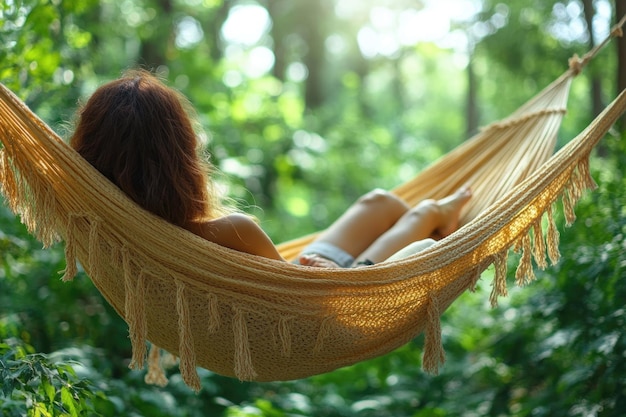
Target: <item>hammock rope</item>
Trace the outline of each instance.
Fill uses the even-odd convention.
[[[626,108],[625,90],[578,136],[552,156],[572,77],[580,70],[578,63],[508,118],[493,124],[393,191],[413,205],[424,198],[441,198],[470,180],[475,194],[464,214],[461,229],[417,254],[365,268],[339,269],[308,268],[244,254],[210,243],[141,209],[68,146],[13,93],[0,84],[0,184],[10,209],[19,214],[31,233],[47,246],[64,239],[67,267],[62,278],[69,281],[78,273],[78,261],[101,293],[128,324],[132,350],[131,368],[148,367],[146,382],[161,384],[168,382],[160,366],[162,349],[178,357],[182,379],[195,391],[201,388],[196,366],[243,380],[283,380],[307,377],[387,353],[425,332],[423,368],[435,374],[445,359],[441,338],[440,314],[464,291],[474,288],[484,270],[494,264],[495,273],[490,301],[494,306],[507,292],[506,272],[509,249],[522,251],[515,282],[521,286],[534,279],[533,261],[540,269],[558,261],[558,234],[553,215],[557,201],[562,201],[567,225],[576,220],[573,208],[585,189],[595,188],[588,167],[590,152]],[[307,236],[278,246],[283,255],[292,259],[314,236]],[[547,230],[541,226],[547,216]]]

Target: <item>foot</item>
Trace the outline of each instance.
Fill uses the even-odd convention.
[[[439,209],[440,219],[439,226],[436,230],[435,235],[440,238],[446,237],[457,230],[460,214],[462,209],[472,196],[472,192],[470,188],[466,186],[459,189],[454,193],[436,202]]]

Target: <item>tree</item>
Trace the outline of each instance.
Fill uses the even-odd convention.
[[[483,13],[452,26],[479,33],[470,66],[459,65],[456,51],[427,40],[403,45],[395,53],[366,55],[357,42],[359,31],[377,17],[370,2],[341,2],[354,8],[335,15],[339,2],[316,3],[271,0],[267,5],[272,21],[272,42],[264,35],[257,46],[272,46],[276,60],[273,72],[251,75],[244,70],[246,55],[224,54],[230,46],[220,34],[236,2],[151,0],[56,2],[25,0],[0,4],[0,80],[22,96],[32,108],[56,129],[70,121],[77,100],[135,63],[161,67],[168,83],[185,92],[197,109],[213,160],[230,179],[224,182],[233,197],[257,215],[276,242],[322,229],[356,197],[374,186],[390,188],[462,141],[467,120],[463,108],[472,84],[465,75],[475,73],[475,106],[484,124],[506,114],[565,70],[568,57],[587,52],[587,39],[577,38],[568,43],[554,36],[554,24],[570,22],[557,19],[554,9],[573,3],[536,1],[483,2]],[[443,317],[447,363],[438,377],[420,371],[421,339],[390,354],[337,371],[299,381],[267,384],[241,383],[200,369],[204,390],[197,396],[185,387],[175,368],[167,371],[171,384],[164,389],[145,385],[142,373],[126,369],[130,353],[126,326],[83,274],[70,284],[61,283],[57,272],[64,267],[62,244],[44,252],[6,208],[0,203],[0,335],[4,357],[13,361],[8,373],[37,368],[38,375],[61,374],[69,360],[77,361],[76,373],[84,383],[71,397],[102,415],[201,416],[294,415],[341,416],[534,415],[588,415],[619,416],[626,397],[623,363],[624,338],[616,329],[623,327],[624,251],[624,136],[606,138],[607,157],[593,160],[593,173],[601,187],[576,209],[580,220],[562,233],[562,261],[539,276],[538,282],[516,291],[493,312],[485,306],[491,280],[486,272],[476,294],[465,294]],[[20,386],[3,377],[0,410],[24,414],[25,401],[18,404],[6,392],[54,403],[58,392],[37,384]],[[571,138],[592,116],[585,82],[576,80],[562,136]],[[606,90],[626,74],[608,49],[599,56],[594,75],[600,74]],[[391,0],[376,9],[393,20],[405,12],[420,12],[423,6],[411,1]],[[301,62],[314,71],[318,89],[311,90],[306,80],[286,77],[286,67]],[[306,58],[307,40],[315,43],[316,52]],[[319,94],[319,104],[304,94],[307,89]],[[615,1],[615,14],[622,16],[623,1]],[[181,36],[186,23],[191,30],[189,39]],[[327,19],[315,18],[319,7]],[[67,372],[65,380],[77,383]]]
[[[626,40],[623,36],[617,39],[617,53],[618,57],[617,72],[617,78],[616,82],[617,86],[617,93],[626,90]],[[615,0],[615,12],[617,21],[626,15],[626,5],[623,1]],[[621,129],[626,129],[626,116],[623,116],[620,123]]]

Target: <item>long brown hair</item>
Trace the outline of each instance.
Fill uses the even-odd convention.
[[[157,77],[144,70],[134,70],[126,73],[122,78],[108,83],[97,89],[78,113],[78,124],[69,142],[84,158],[142,207],[181,227],[192,221],[197,221],[214,217],[220,212],[220,206],[212,189],[209,177],[212,166],[199,157],[199,143],[189,111],[191,107],[182,95],[162,83]]]

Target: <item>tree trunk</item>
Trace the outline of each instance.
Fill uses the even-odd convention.
[[[626,38],[622,36],[616,39],[618,60],[617,67],[617,92],[618,94],[626,88]],[[615,0],[615,10],[616,20],[619,21],[622,17],[626,15],[626,1],[622,0]],[[618,121],[617,127],[622,131],[626,130],[626,114]]]
[[[603,110],[604,106],[602,95],[602,81],[595,71],[592,71],[590,75],[591,79],[590,81],[591,87],[591,105],[593,116],[597,115]],[[585,20],[587,25],[588,39],[588,50],[592,49],[595,45],[593,37],[593,21],[594,13],[593,0],[583,0],[583,7]]]
[[[286,78],[286,70],[288,65],[287,50],[285,42],[285,38],[290,32],[289,22],[291,21],[288,11],[291,5],[281,0],[268,0],[266,6],[272,20],[271,35],[273,42],[273,51],[275,59],[272,74],[277,78],[284,81]]]
[[[301,35],[305,42],[307,47],[307,52],[304,57],[304,63],[308,70],[308,77],[306,81],[305,100],[307,108],[313,108],[320,107],[324,102],[326,94],[323,79],[323,72],[325,57],[325,28],[323,23],[331,19],[331,14],[327,12],[325,2],[317,0],[318,1],[310,1],[300,2],[299,9],[297,15],[306,20],[301,20]]]
[[[208,19],[201,22],[202,28],[204,32],[208,36],[205,36],[205,41],[208,45],[211,61],[213,63],[219,62],[223,56],[223,50],[220,39],[222,26],[227,19],[231,6],[229,2],[224,1],[215,12],[211,19]]]
[[[473,57],[473,52],[468,52],[469,58],[467,68],[467,77],[468,85],[466,107],[466,138],[469,138],[478,131],[479,117],[477,103],[477,82],[474,70]]]
[[[155,0],[153,5],[157,10],[157,16],[154,21],[154,28],[152,36],[141,40],[140,57],[140,64],[155,69],[159,66],[167,63],[167,51],[172,41],[173,29],[173,5],[172,0]]]

